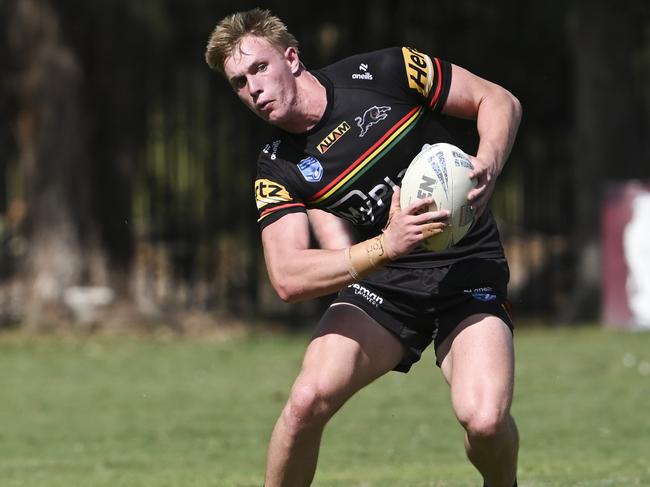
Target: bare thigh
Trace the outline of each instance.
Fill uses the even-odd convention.
[[[391,333],[360,309],[352,305],[339,304],[329,308],[324,315],[306,351],[301,372],[293,388],[304,386],[314,389],[335,408],[340,406],[354,393],[377,378],[394,368],[403,358],[406,352],[405,346]]]
[[[451,387],[452,402],[456,413],[459,418],[469,415],[482,406],[492,410],[499,416],[508,414],[512,400],[514,376],[514,354],[512,333],[505,323],[498,317],[484,314],[478,314],[466,318],[439,348],[442,373]]]

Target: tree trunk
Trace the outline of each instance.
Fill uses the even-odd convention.
[[[63,293],[69,286],[107,280],[103,254],[99,247],[89,210],[90,192],[81,99],[82,75],[75,55],[63,42],[59,32],[57,15],[44,0],[14,0],[8,25],[9,48],[16,61],[16,87],[19,103],[16,134],[23,174],[24,196],[27,210],[26,227],[28,246],[24,264],[27,294],[26,319],[30,325],[36,326],[53,317],[42,314],[46,310],[61,314]]]

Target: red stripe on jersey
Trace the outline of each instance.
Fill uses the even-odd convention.
[[[299,206],[304,207],[306,206],[302,203],[289,203],[270,208],[261,212],[258,221],[260,220],[269,214],[275,211],[286,208],[291,207],[295,207]]]
[[[442,78],[441,80],[442,71],[439,59],[434,57],[434,61],[436,65],[435,79],[436,83],[436,87],[434,95],[429,106],[433,109],[439,97],[442,86]]]
[[[309,202],[317,199],[327,192],[343,178],[362,162],[394,132],[410,118],[420,107],[416,106],[394,125],[374,144],[356,160],[343,172],[326,186],[317,193],[308,199]]]

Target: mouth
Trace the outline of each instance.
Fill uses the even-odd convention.
[[[256,109],[261,112],[265,111],[269,108],[272,101],[266,101],[262,102],[258,102],[256,105]]]

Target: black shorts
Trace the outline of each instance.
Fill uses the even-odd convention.
[[[423,269],[411,269],[391,267],[384,267],[368,277],[341,290],[333,303],[348,303],[359,307],[380,324],[397,336],[410,352],[394,370],[407,372],[413,364],[419,360],[423,351],[433,340],[436,353],[438,347],[451,332],[466,318],[475,314],[487,314],[497,316],[513,329],[509,304],[507,300],[508,266],[504,259],[494,260],[475,260],[463,261],[449,266]]]

